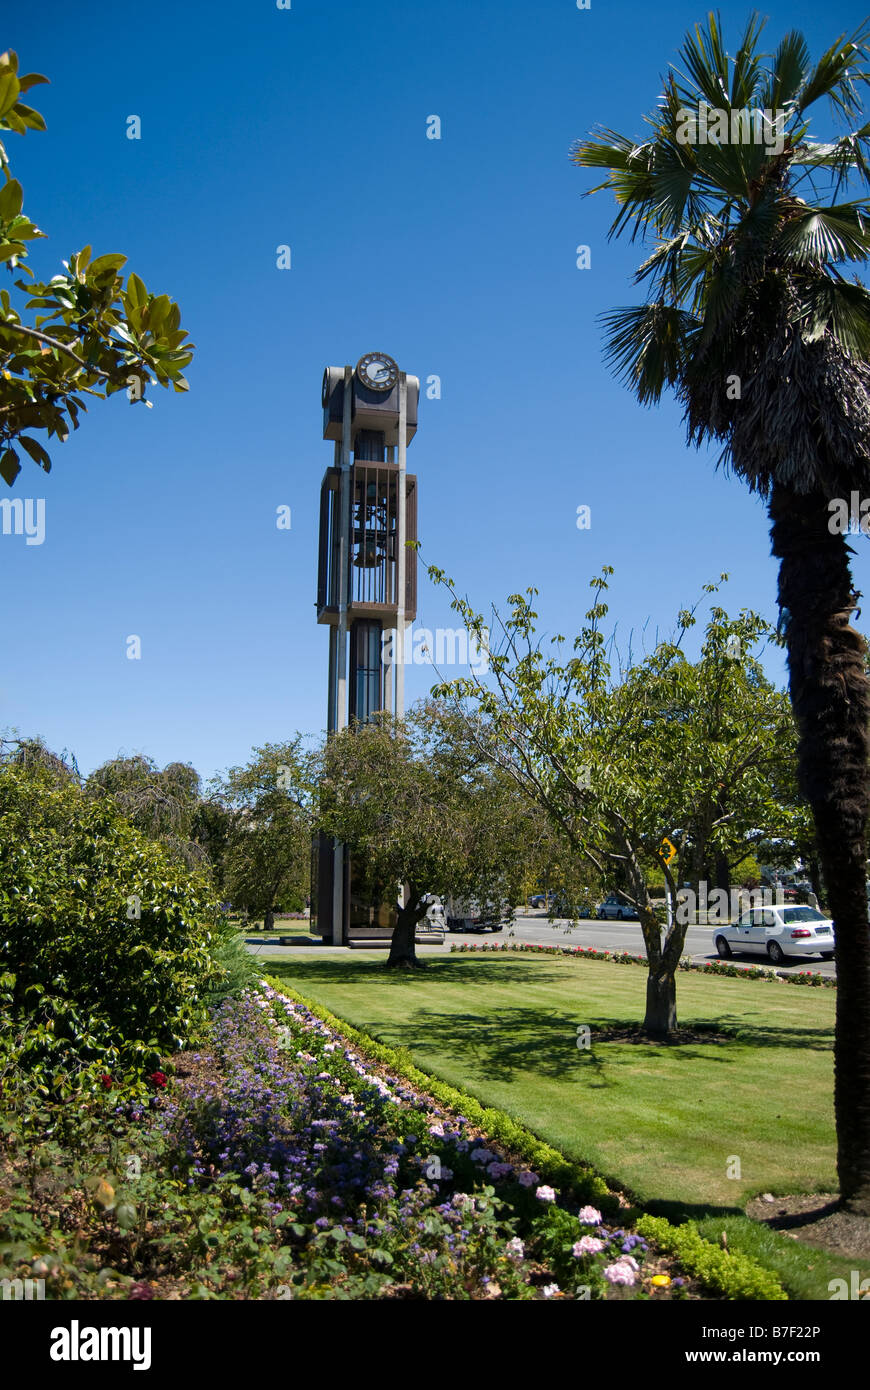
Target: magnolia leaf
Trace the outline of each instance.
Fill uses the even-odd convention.
[[[118,271],[126,262],[128,258],[124,255],[117,253],[108,253],[99,257],[91,263],[90,272],[91,276],[98,276],[109,270]]]
[[[23,192],[21,184],[14,178],[8,180],[5,185],[0,191],[0,219],[7,222],[18,216],[21,211],[23,200]]]
[[[29,437],[23,435],[19,437],[18,441],[34,461],[41,465],[46,472],[50,471],[51,467],[51,461],[49,455],[41,444],[37,441]]]
[[[21,469],[18,460],[18,456],[12,448],[7,448],[0,457],[0,475],[7,483],[11,487]]]

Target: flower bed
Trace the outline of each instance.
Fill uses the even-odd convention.
[[[160,1127],[174,1174],[193,1187],[228,1171],[241,1175],[249,1190],[265,1200],[273,1225],[284,1233],[280,1270],[282,1296],[302,1297],[545,1298],[601,1297],[665,1289],[678,1294],[688,1281],[664,1271],[661,1257],[647,1272],[648,1243],[588,1205],[573,1217],[557,1206],[557,1192],[536,1171],[498,1151],[463,1115],[451,1116],[397,1076],[386,1078],[313,1013],[267,986],[217,1015],[213,1055],[220,1061],[221,1091],[216,1097],[213,1076],[194,1065],[194,1075],[161,1110]]]
[[[611,951],[590,947],[551,946],[533,943],[451,943],[451,953],[465,953],[488,952],[505,953],[514,952],[550,955],[558,955],[591,960],[603,960],[618,964],[648,966],[647,956],[625,952]],[[696,963],[689,957],[682,957],[679,963],[680,970],[738,978],[819,987],[836,988],[836,980],[816,972],[803,971],[783,976],[770,966],[742,966],[720,960]]]
[[[153,1075],[150,1101],[112,1088],[87,1104],[32,1117],[30,1135],[8,1123],[3,1130],[7,1162],[0,1173],[0,1277],[44,1277],[47,1298],[340,1299],[392,1298],[532,1300],[701,1297],[783,1298],[778,1281],[755,1263],[667,1225],[646,1230],[629,1202],[589,1169],[574,1165],[512,1119],[417,1071],[404,1055],[382,1047],[317,1006],[263,984],[221,1004],[203,1050],[179,1055]],[[31,1133],[56,1136],[34,1144]],[[10,1172],[19,1184],[9,1196]]]

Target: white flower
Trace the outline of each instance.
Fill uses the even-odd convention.
[[[556,1198],[555,1190],[551,1186],[545,1185],[537,1187],[535,1195],[539,1200],[550,1203],[554,1202]]]
[[[559,1293],[560,1291],[558,1284],[554,1283],[546,1285],[542,1289],[542,1296],[545,1298],[550,1298]]]
[[[506,1249],[506,1253],[510,1259],[520,1259],[524,1258],[525,1252],[524,1242],[519,1237],[515,1237],[507,1242]]]
[[[594,1225],[600,1224],[602,1220],[602,1215],[598,1210],[591,1206],[587,1205],[580,1209],[578,1213],[578,1219],[581,1224]]]

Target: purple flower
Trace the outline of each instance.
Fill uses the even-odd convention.
[[[573,1245],[572,1249],[572,1253],[575,1257],[580,1258],[587,1255],[600,1253],[604,1248],[604,1241],[588,1235],[584,1235],[580,1240]]]

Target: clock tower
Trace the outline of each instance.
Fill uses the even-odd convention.
[[[316,620],[329,628],[327,730],[329,735],[384,710],[400,716],[404,713],[404,658],[406,625],[416,618],[416,551],[405,543],[416,540],[417,479],[406,471],[406,449],[416,433],[420,380],[401,371],[393,359],[381,352],[368,352],[355,366],[327,367],[322,383],[323,437],[334,442],[334,461],[324,476],[321,489]],[[354,938],[391,934],[396,908],[389,901],[373,904],[361,900],[346,847],[322,835],[315,847],[311,901],[313,930],[332,944],[347,944]]]

